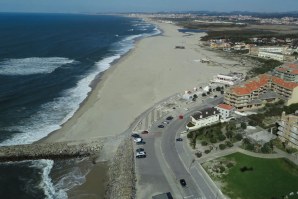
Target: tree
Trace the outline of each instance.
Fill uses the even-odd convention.
[[[271,146],[272,145],[268,142],[266,143],[262,146],[261,151],[263,153],[271,153],[273,149]]]
[[[201,144],[203,146],[207,146],[208,144],[208,142],[204,141],[202,141]]]
[[[244,129],[248,128],[247,127],[246,123],[244,122],[241,123],[241,128]]]
[[[227,131],[226,133],[226,137],[230,139],[234,136],[234,132],[232,131]]]
[[[221,133],[218,137],[219,140],[222,141],[226,139],[226,138],[227,137],[222,134]]]
[[[217,142],[216,137],[215,139],[214,137],[210,139],[211,144],[212,143],[216,143]]]
[[[219,147],[220,150],[224,150],[226,147],[226,145],[224,144],[220,144]]]
[[[217,86],[219,87],[216,87],[216,91],[221,91],[221,87]]]
[[[241,133],[237,133],[235,136],[236,140],[240,141],[244,138],[243,137]]]
[[[198,98],[197,94],[194,94],[193,97],[194,99]]]
[[[206,93],[202,93],[202,97],[208,96],[206,94]]]
[[[246,145],[251,144],[250,140],[248,138],[244,138],[242,141],[243,144]]]
[[[229,141],[227,141],[225,142],[226,146],[231,147],[233,147],[233,144]]]
[[[221,92],[220,90],[221,94],[225,94],[224,93],[223,89]]]

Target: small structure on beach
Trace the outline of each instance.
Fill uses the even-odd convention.
[[[185,49],[185,46],[175,46],[175,49]]]

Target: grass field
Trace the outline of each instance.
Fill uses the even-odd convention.
[[[298,199],[298,167],[291,162],[285,159],[266,159],[256,158],[237,153],[227,156],[226,156],[227,159],[236,161],[236,165],[229,170],[229,174],[223,177],[224,186],[222,191],[228,196],[232,199],[279,199],[283,196],[288,195],[289,199]],[[244,167],[251,168],[253,169],[243,172],[242,173],[240,169]],[[292,191],[295,195],[289,196],[289,195]]]

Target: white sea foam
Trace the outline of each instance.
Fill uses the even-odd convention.
[[[14,134],[13,137],[1,143],[0,146],[22,144],[29,144],[46,136],[50,133],[60,128],[62,124],[66,122],[78,110],[79,106],[87,96],[91,89],[90,84],[98,74],[108,69],[112,63],[133,48],[134,42],[137,38],[159,34],[161,32],[156,28],[152,34],[133,35],[125,38],[116,44],[115,45],[114,55],[107,57],[95,63],[96,67],[94,71],[80,80],[75,87],[64,91],[62,96],[57,98],[52,101],[41,106],[38,112],[30,118],[23,122],[24,125],[16,126],[4,130],[9,131],[18,131],[23,133]],[[53,161],[47,160],[40,161],[36,161],[35,166],[43,169],[43,182],[41,185],[44,189],[46,194],[49,199],[54,198],[67,198],[66,191],[70,189],[74,186],[83,183],[85,179],[83,174],[82,174],[77,170],[65,176],[54,186],[49,175],[50,171],[53,166]],[[51,67],[46,70],[39,70],[39,73],[49,73],[58,67],[64,64],[73,62],[72,60],[65,58],[42,58],[38,61],[44,61],[44,59],[50,59],[49,63],[54,63],[55,67]],[[21,72],[18,68],[8,73],[14,75],[18,74],[22,75],[27,74],[32,74],[37,65],[28,67],[30,72]],[[0,74],[4,74],[3,69],[0,69]],[[30,63],[37,63],[36,58],[34,62]],[[60,61],[58,65],[58,60]]]
[[[57,68],[65,64],[71,63],[75,61],[67,58],[59,57],[32,57],[30,58],[15,59],[11,59],[5,60],[0,62],[0,75],[27,75],[45,73],[50,73],[54,71]]]
[[[46,197],[46,199],[58,199],[56,198],[63,199],[67,199],[67,193],[62,189],[56,189],[49,175],[53,166],[54,162],[53,160],[36,160],[32,161],[32,167],[40,169],[42,172],[41,178],[42,177],[39,187],[44,190],[44,193]]]

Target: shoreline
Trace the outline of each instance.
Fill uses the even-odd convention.
[[[109,151],[109,154],[99,154],[101,159],[111,160],[119,144],[114,139],[126,133],[128,134],[127,129],[141,117],[140,115],[148,110],[157,103],[176,93],[181,93],[185,90],[190,90],[195,86],[209,81],[212,76],[221,73],[229,72],[230,70],[239,71],[239,68],[216,66],[210,66],[206,64],[195,61],[204,58],[208,55],[217,61],[231,64],[237,62],[220,58],[216,53],[207,51],[198,45],[201,37],[206,33],[196,33],[189,35],[178,31],[179,27],[175,25],[149,21],[145,18],[144,20],[157,26],[161,33],[153,36],[137,39],[134,44],[134,48],[113,62],[107,70],[101,73],[94,79],[90,85],[92,89],[85,100],[81,103],[79,108],[70,119],[63,124],[60,128],[37,142],[84,141],[102,138],[110,138],[106,144],[105,152]],[[70,193],[74,192],[78,189],[83,189],[92,184],[94,178],[90,175],[84,184],[74,188]],[[179,45],[184,45],[186,49],[175,49]],[[109,164],[107,161],[105,164],[109,168]]]
[[[107,83],[110,83],[109,87],[115,89],[118,85],[111,83],[113,75],[121,70],[123,76],[130,71],[136,74],[131,78],[136,79],[136,76],[140,75],[147,75],[141,72],[141,74],[135,71],[136,67],[131,67],[133,70],[126,69],[128,70],[126,72],[122,70],[121,66],[126,66],[129,64],[122,64],[124,63],[135,64],[135,61],[131,62],[131,58],[138,54],[140,46],[144,47],[143,42],[150,40],[156,40],[157,37],[159,41],[161,38],[165,38],[168,36],[164,33],[156,36],[151,37],[147,37],[136,41],[134,48],[124,55],[114,63],[112,63],[110,68],[107,70],[94,81],[92,83],[93,87],[92,90],[88,96],[80,106],[80,107],[72,117],[68,121],[63,124],[61,129],[56,130],[43,139],[41,141],[50,142],[72,140],[77,140],[89,138],[89,139],[96,138],[113,136],[124,132],[134,119],[141,113],[150,107],[155,103],[161,100],[167,96],[177,92],[182,92],[184,90],[196,85],[197,83],[196,81],[185,86],[176,89],[170,88],[175,92],[168,92],[165,94],[160,95],[161,91],[157,91],[159,95],[151,97],[152,98],[147,104],[137,111],[134,111],[134,117],[130,117],[129,123],[126,122],[126,126],[120,130],[112,134],[110,132],[105,134],[101,133],[93,133],[92,136],[80,136],[78,131],[74,127],[80,119],[84,116],[87,111],[91,112],[90,109],[94,107],[95,104],[100,104],[101,97],[100,95],[105,88]],[[155,87],[147,89],[150,93],[154,95],[158,85],[154,85]],[[155,78],[152,76],[154,72],[163,72],[159,70],[155,71],[150,71],[150,68],[146,67],[147,72],[151,72],[151,77]],[[219,67],[210,67],[213,71],[213,75],[205,75],[209,77],[220,72],[220,69],[218,72],[214,72],[215,68],[221,68]],[[163,25],[173,27],[177,30],[179,27],[172,25],[166,24],[162,24],[158,23],[159,26]],[[179,50],[174,49],[174,43],[171,50],[174,53],[178,52]],[[133,80],[125,80],[130,85],[134,84]],[[130,91],[132,90],[126,89],[130,94],[138,95]],[[108,104],[112,104],[106,100],[102,105]],[[141,83],[142,79],[138,78],[136,82]],[[183,37],[184,33],[176,32]],[[136,64],[143,63],[139,59]],[[181,75],[176,73],[173,75],[177,77]],[[107,110],[103,111],[99,111],[103,114],[108,111]],[[105,94],[107,93],[111,96],[115,97],[115,95],[112,95],[106,91]],[[198,34],[194,34],[187,37],[193,37]],[[168,70],[173,70],[176,69],[172,67]],[[204,33],[198,33],[201,37]],[[165,85],[166,88],[172,85]],[[71,133],[67,130],[71,130],[74,132]],[[159,29],[163,30],[163,27],[159,27]],[[157,80],[162,81],[159,77]],[[83,124],[87,127],[90,125]],[[142,53],[145,54],[152,54],[151,53]],[[141,86],[149,86],[144,84]],[[152,83],[147,80],[147,83]],[[70,134],[66,137],[65,134]],[[203,64],[198,63],[199,66]],[[122,76],[121,80],[124,80]],[[206,53],[211,53],[209,52],[203,52]],[[207,73],[210,72],[206,70]],[[139,98],[143,97],[137,96]],[[90,117],[88,119],[92,120]],[[195,57],[192,59],[196,59]],[[156,24],[157,22],[153,23]],[[180,52],[184,51],[182,50]]]

